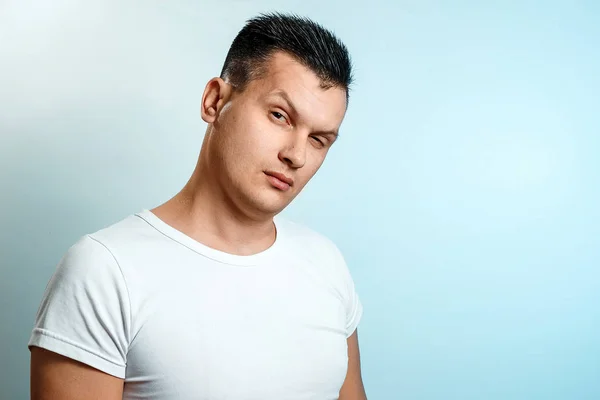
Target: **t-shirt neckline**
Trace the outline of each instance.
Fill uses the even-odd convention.
[[[135,215],[146,222],[162,234],[199,254],[215,261],[230,265],[243,266],[254,266],[262,264],[272,256],[280,246],[282,241],[282,230],[277,217],[273,218],[276,229],[276,238],[273,244],[268,248],[256,254],[245,256],[228,253],[208,246],[196,240],[168,224],[147,208],[135,214]]]

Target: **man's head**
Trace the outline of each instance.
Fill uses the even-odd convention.
[[[201,158],[212,176],[226,195],[236,206],[260,214],[276,214],[289,204],[318,170],[335,140],[346,111],[349,87],[352,81],[351,64],[347,49],[332,33],[308,19],[269,13],[250,20],[233,41],[222,70],[221,76],[208,82],[202,99],[202,117],[209,124]]]
[[[294,57],[296,61],[308,68],[320,79],[323,88],[337,87],[345,90],[348,101],[349,88],[352,82],[352,69],[348,51],[344,44],[330,32],[315,22],[308,19],[292,15],[274,14],[266,14],[250,20],[237,35],[230,48],[223,66],[220,77],[232,84],[237,90],[243,90],[250,80],[261,78],[265,72],[265,63],[276,52],[284,52]]]

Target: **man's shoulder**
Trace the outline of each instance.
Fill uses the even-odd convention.
[[[343,298],[348,298],[353,283],[347,263],[340,249],[333,239],[320,232],[301,223],[295,222],[285,218],[280,218],[277,222],[277,226],[282,230],[285,249],[282,253],[286,260],[294,259],[298,266],[310,270],[312,275],[323,277],[325,283]]]
[[[144,218],[145,209],[140,211],[132,213],[108,223],[104,226],[94,231],[90,231],[82,235],[69,250],[71,252],[77,248],[80,254],[93,253],[95,249],[105,248],[103,251],[109,253],[113,258],[118,259],[130,255],[140,254],[143,249],[153,248],[164,240],[163,236],[151,225]]]
[[[133,243],[148,237],[148,235],[152,230],[148,223],[141,217],[143,212],[139,212],[130,214],[105,226],[87,234],[91,238],[105,245],[112,245],[120,243]]]
[[[276,221],[278,229],[281,229],[285,240],[288,246],[292,246],[301,251],[308,253],[317,254],[321,257],[328,255],[336,258],[341,257],[341,253],[335,242],[329,237],[323,233],[305,224],[294,221],[285,217],[278,217]]]
[[[95,231],[90,231],[81,235],[63,254],[57,268],[57,279],[69,280],[83,284],[91,280],[95,280],[99,282],[111,282],[115,276],[119,276],[120,262],[116,254],[123,254],[122,249],[128,247],[133,243],[139,242],[143,227],[134,213]]]

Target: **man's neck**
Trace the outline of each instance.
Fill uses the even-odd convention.
[[[228,253],[238,255],[250,255],[258,253],[267,249],[274,243],[276,233],[272,217],[266,217],[261,219],[251,218],[235,207],[222,191],[216,190],[219,186],[195,174],[181,192],[165,203],[152,210],[155,215],[168,224],[199,242],[209,247]]]

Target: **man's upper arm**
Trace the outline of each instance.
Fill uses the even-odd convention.
[[[79,362],[41,348],[32,346],[31,353],[30,387],[32,400],[48,400],[52,399],[71,400],[87,399],[92,400],[122,400],[124,380],[105,373]]]
[[[348,369],[346,377],[340,392],[339,400],[365,400],[367,399],[362,379],[360,360],[360,354],[358,342],[358,334],[356,329],[353,334],[347,339],[348,347]]]
[[[333,255],[334,259],[332,263],[335,267],[339,280],[339,287],[342,294],[346,316],[346,331],[348,358],[348,365],[346,377],[340,391],[339,400],[365,400],[367,399],[363,385],[361,371],[357,329],[363,314],[363,307],[356,290],[353,279],[341,251],[333,243]]]
[[[69,249],[61,260],[47,286],[35,319],[35,324],[28,345],[31,352],[31,394],[33,399],[121,399],[126,368],[126,355],[129,347],[131,313],[127,286],[118,263],[108,248],[90,236],[85,236]]]

